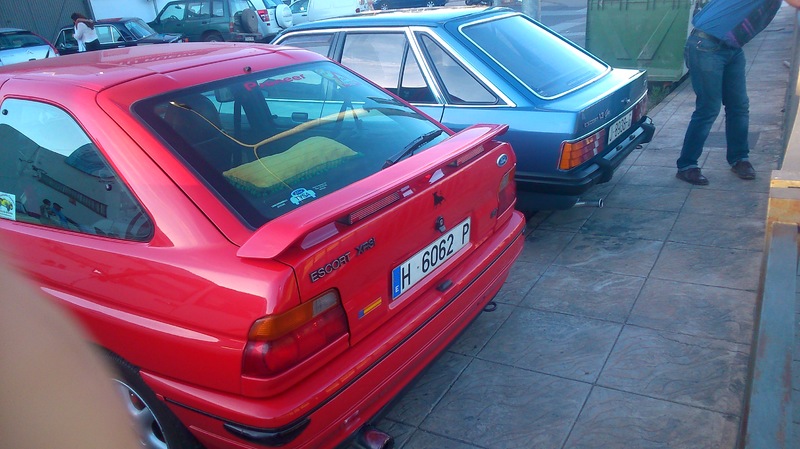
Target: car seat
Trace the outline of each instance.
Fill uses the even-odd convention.
[[[222,130],[220,116],[213,102],[206,96],[199,94],[181,97],[169,102],[163,119],[189,147],[187,151],[183,151],[183,156],[189,158],[193,155],[199,157],[216,169],[223,170],[230,168],[231,162],[231,156],[229,144],[232,143]]]

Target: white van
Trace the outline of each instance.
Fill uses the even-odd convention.
[[[308,1],[305,12],[307,16],[305,21],[314,21],[327,18],[346,16],[369,10],[367,0],[297,0],[300,1]]]

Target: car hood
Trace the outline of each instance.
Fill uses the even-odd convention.
[[[138,40],[137,43],[142,44],[168,43],[175,42],[179,42],[182,40],[183,36],[179,34],[157,33]]]

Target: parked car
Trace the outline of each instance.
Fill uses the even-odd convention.
[[[373,430],[359,431],[463,330],[500,289],[522,249],[524,218],[515,208],[515,156],[510,145],[496,140],[506,125],[475,125],[456,134],[359,75],[310,51],[264,45],[187,43],[176,46],[141,46],[17,64],[0,71],[0,203],[0,235],[7,260],[29,275],[43,293],[75,315],[121,374],[114,379],[148,447],[189,448],[333,448],[356,432],[359,438],[390,438]]]
[[[369,10],[369,6],[367,0],[308,0],[306,10],[305,21],[314,21],[328,18],[348,16]]]
[[[289,5],[289,7],[293,17],[293,24],[295,25],[307,22],[308,20],[308,8],[309,0],[296,0]]]
[[[280,0],[253,0],[257,7],[263,3],[264,8],[259,8],[257,12],[261,20],[259,24],[259,30],[262,35],[265,42],[269,42],[282,30],[293,26],[293,15],[288,5]]]
[[[182,42],[185,38],[180,34],[170,34],[158,33],[149,26],[140,18],[128,17],[124,18],[112,18],[102,19],[95,22],[95,29],[102,49],[106,49],[139,45],[169,43]],[[74,26],[63,26],[57,36],[55,44],[60,54],[64,55],[78,52],[78,44],[74,37]]]
[[[373,6],[374,9],[378,10],[382,10],[406,8],[416,8],[440,6],[444,6],[447,2],[447,0],[375,0]]]
[[[27,30],[15,28],[0,28],[0,66],[3,66],[28,61],[58,56],[59,54],[47,40]]]
[[[238,41],[253,42],[262,40],[265,36],[259,30],[260,19],[256,8],[250,0],[176,0],[167,3],[149,25],[157,31],[165,33],[181,33],[190,41],[205,41],[209,42],[230,41]]]
[[[655,128],[647,113],[647,79],[644,70],[615,69],[527,16],[507,8],[480,8],[472,7],[380,12],[303,24],[281,33],[273,43],[307,48],[341,62],[414,105],[452,129],[459,130],[476,123],[507,123],[510,130],[500,138],[511,143],[517,154],[518,207],[525,211],[570,208],[594,185],[610,180],[616,168],[637,146],[651,140]]]

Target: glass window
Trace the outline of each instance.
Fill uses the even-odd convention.
[[[440,78],[449,103],[456,104],[497,104],[497,97],[482,84],[429,36],[423,34],[422,39],[423,46],[426,50],[432,66]]]
[[[95,29],[98,39],[101,44],[109,44],[124,41],[123,37],[115,27],[110,25],[96,25]]]
[[[48,45],[43,39],[38,36],[28,32],[20,31],[22,32],[16,32],[0,33],[0,50],[7,50],[16,48],[31,47],[35,46]]]
[[[65,28],[60,32],[58,37],[55,43],[56,48],[60,50],[70,50],[74,49],[77,51],[78,46],[76,41],[74,37],[74,28]]]
[[[134,111],[171,146],[174,150],[234,212],[254,229],[272,219],[382,170],[386,166],[424,150],[448,137],[437,125],[355,74],[328,60],[294,66],[289,66],[199,86],[144,100],[134,105]]]
[[[149,240],[153,229],[151,221],[79,125],[64,111],[51,105],[19,99],[6,99],[0,107],[0,183],[0,218],[61,228],[83,233],[137,241]]]
[[[155,33],[155,31],[146,23],[141,19],[133,19],[133,20],[124,21],[124,25],[137,40],[147,37]]]
[[[341,63],[358,73],[368,78],[385,89],[397,94],[400,80],[401,65],[407,41],[404,33],[378,33],[374,34],[362,33],[348,33],[345,41],[341,59]]]
[[[159,16],[159,21],[167,22],[182,21],[186,18],[187,3],[176,3],[167,5]]]
[[[301,34],[290,37],[282,41],[280,45],[292,46],[309,50],[326,57],[329,57],[329,53],[333,39],[333,33],[327,33],[323,34],[319,33],[313,34]]]
[[[533,92],[544,98],[552,98],[579,87],[603,75],[609,69],[606,65],[525,17],[519,15],[515,15],[462,27],[462,33],[468,38],[484,53]]]

